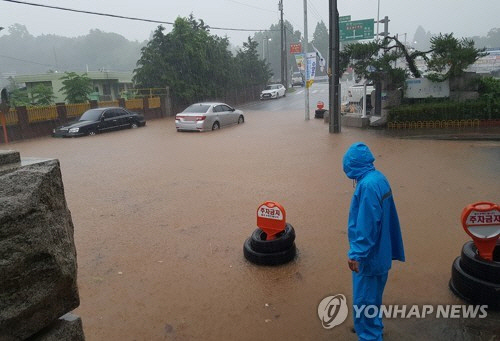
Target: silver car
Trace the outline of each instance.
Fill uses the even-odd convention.
[[[175,120],[175,124],[177,131],[200,131],[215,130],[228,125],[244,123],[244,115],[242,111],[233,108],[225,103],[208,102],[206,103],[199,103],[193,104],[188,107],[182,112],[176,115]]]

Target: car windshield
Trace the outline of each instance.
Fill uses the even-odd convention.
[[[92,109],[87,111],[80,117],[79,121],[97,121],[99,118],[102,112],[102,110],[96,109]]]
[[[269,90],[278,89],[279,87],[279,85],[269,85],[267,86],[266,86],[265,90]]]
[[[210,107],[210,105],[204,104],[193,104],[185,109],[183,112],[184,113],[206,113]]]
[[[293,75],[293,77],[297,77],[297,78],[302,76],[300,72],[294,72]]]

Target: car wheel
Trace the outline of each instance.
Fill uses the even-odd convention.
[[[216,130],[220,129],[220,125],[219,122],[216,121],[212,126],[212,130]]]
[[[460,265],[465,272],[479,279],[493,283],[500,284],[500,242],[497,243],[493,253],[493,261],[486,260],[480,257],[477,249],[473,241],[469,241],[464,244],[462,248]]]
[[[244,116],[242,115],[240,115],[238,119],[238,122],[236,123],[240,124],[244,123]]]
[[[463,268],[461,267],[460,262],[461,257],[457,257],[454,262],[452,268],[452,276],[449,285],[450,289],[460,298],[473,304],[482,305],[488,305],[488,309],[496,310],[500,309],[500,284],[496,284],[479,279],[465,272]]]
[[[97,131],[93,129],[94,130],[90,130],[87,135],[92,136],[96,135],[97,133]]]
[[[285,227],[285,230],[276,235],[276,238],[272,240],[266,240],[267,234],[259,228],[258,228],[253,232],[250,238],[250,243],[253,250],[257,252],[264,253],[272,253],[284,251],[290,248],[294,242],[296,235],[293,226],[287,223]]]
[[[136,122],[132,122],[130,126],[131,129],[135,129],[139,127],[138,123]]]
[[[244,256],[247,260],[255,264],[262,265],[278,265],[287,263],[294,259],[296,255],[296,247],[294,243],[292,246],[284,251],[272,253],[261,253],[256,251],[251,247],[250,238],[247,238],[244,244],[243,250]]]

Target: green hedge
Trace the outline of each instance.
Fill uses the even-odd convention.
[[[469,100],[465,102],[455,102],[449,101],[438,103],[424,103],[398,106],[389,109],[388,122],[401,121],[426,121],[445,120],[492,119],[500,119],[500,99],[487,99],[484,98],[476,100]]]

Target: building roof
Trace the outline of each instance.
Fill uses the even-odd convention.
[[[120,83],[132,83],[132,79],[133,75],[131,72],[124,72],[102,71],[90,71],[86,73],[88,77],[93,80],[104,80],[111,79],[116,80]],[[55,72],[53,73],[49,73],[29,75],[17,75],[13,77],[17,83],[29,83],[51,81],[58,80],[66,74],[64,73]],[[86,74],[82,72],[77,72],[77,74],[81,75]]]

